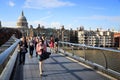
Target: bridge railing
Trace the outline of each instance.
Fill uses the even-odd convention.
[[[97,47],[89,46],[82,44],[78,44],[66,42],[60,42],[59,40],[59,51],[65,54],[66,55],[68,55],[77,59],[91,66],[96,69],[98,69],[109,74],[110,75],[116,77],[120,79],[120,50],[116,50],[108,48]]]
[[[15,42],[12,45],[5,50],[2,53],[0,53],[0,80],[9,80],[9,78],[12,72],[12,69],[13,69],[14,65],[13,62],[15,62],[15,60],[12,59],[17,58],[15,56],[13,57],[13,55],[15,55],[14,53],[17,48],[17,46],[20,40],[19,39],[15,39]],[[16,54],[16,55],[18,55]]]

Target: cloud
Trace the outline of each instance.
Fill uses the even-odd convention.
[[[11,1],[10,0],[8,4],[10,5],[8,6],[14,7],[15,5],[15,3]]]
[[[77,27],[73,27],[73,24],[62,24],[59,22],[51,22],[50,27],[52,28],[61,29],[61,28],[63,25],[65,29],[69,29],[70,31],[71,28],[74,29]]]
[[[95,7],[91,6],[87,8],[90,8],[88,9],[100,10],[105,10],[107,8],[101,7],[97,7],[93,6]]]
[[[60,22],[53,22],[49,23],[44,21],[38,20],[33,20],[35,21],[30,21],[28,22],[28,26],[29,28],[31,24],[34,28],[37,28],[38,26],[39,23],[41,25],[39,26],[44,26],[46,28],[53,28],[60,29],[61,27],[61,26]],[[16,23],[16,21],[3,21],[2,24],[3,27],[10,27],[17,28]]]
[[[37,20],[33,20],[35,21],[31,21],[27,22],[30,24],[28,25],[33,25],[34,28],[37,28],[39,23],[41,27],[42,26],[47,26],[47,23],[45,21]]]
[[[46,16],[39,19],[41,20],[45,20],[52,17],[52,15],[48,15],[50,16]]]
[[[61,28],[62,24],[59,22],[51,22],[51,25],[50,23],[51,28],[56,28],[57,29]]]
[[[94,16],[83,17],[79,17],[75,20],[105,20],[115,22],[120,22],[120,16],[109,16],[97,15],[92,15]]]
[[[16,27],[16,21],[2,21],[1,23],[3,27]]]
[[[37,9],[50,8],[54,8],[66,6],[74,6],[75,4],[67,1],[65,2],[58,0],[26,0],[24,6],[26,8],[33,8]]]
[[[38,20],[34,20],[36,21],[29,21],[29,25],[31,25],[32,24],[34,28],[37,28],[39,23],[41,26],[45,26],[45,28],[54,28],[59,29],[61,27],[61,23],[59,22],[51,22],[49,23],[44,21]]]

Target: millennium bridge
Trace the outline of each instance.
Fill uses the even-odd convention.
[[[26,60],[24,65],[19,65],[19,61],[18,44],[20,40],[12,36],[7,42],[0,47],[0,80],[120,80],[120,51],[118,50],[111,49],[105,48],[96,47],[88,46],[81,44],[77,44],[66,42],[60,42],[59,40],[59,45],[58,50],[57,52],[47,47],[47,51],[49,51],[52,53],[49,59],[45,60],[43,66],[43,76],[40,76],[39,73],[39,62],[37,58],[34,49],[34,54],[32,58],[29,57],[29,53],[30,52],[26,53]]]

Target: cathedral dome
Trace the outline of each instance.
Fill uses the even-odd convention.
[[[19,22],[25,21],[26,23],[27,21],[25,16],[20,16],[18,19]]]
[[[28,28],[28,23],[26,17],[24,15],[23,10],[22,13],[20,17],[18,18],[17,25],[19,28]]]

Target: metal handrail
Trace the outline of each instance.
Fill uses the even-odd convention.
[[[18,44],[20,40],[18,39],[15,40],[17,41],[3,52],[0,54],[0,75],[2,71],[7,63],[7,62],[9,59],[12,53]]]
[[[78,46],[81,47],[90,48],[102,50],[111,51],[116,52],[120,52],[120,50],[117,50],[109,48],[97,47],[92,46],[88,46],[84,44],[80,44],[76,43],[65,42],[59,41],[59,43],[70,44],[74,46]]]

